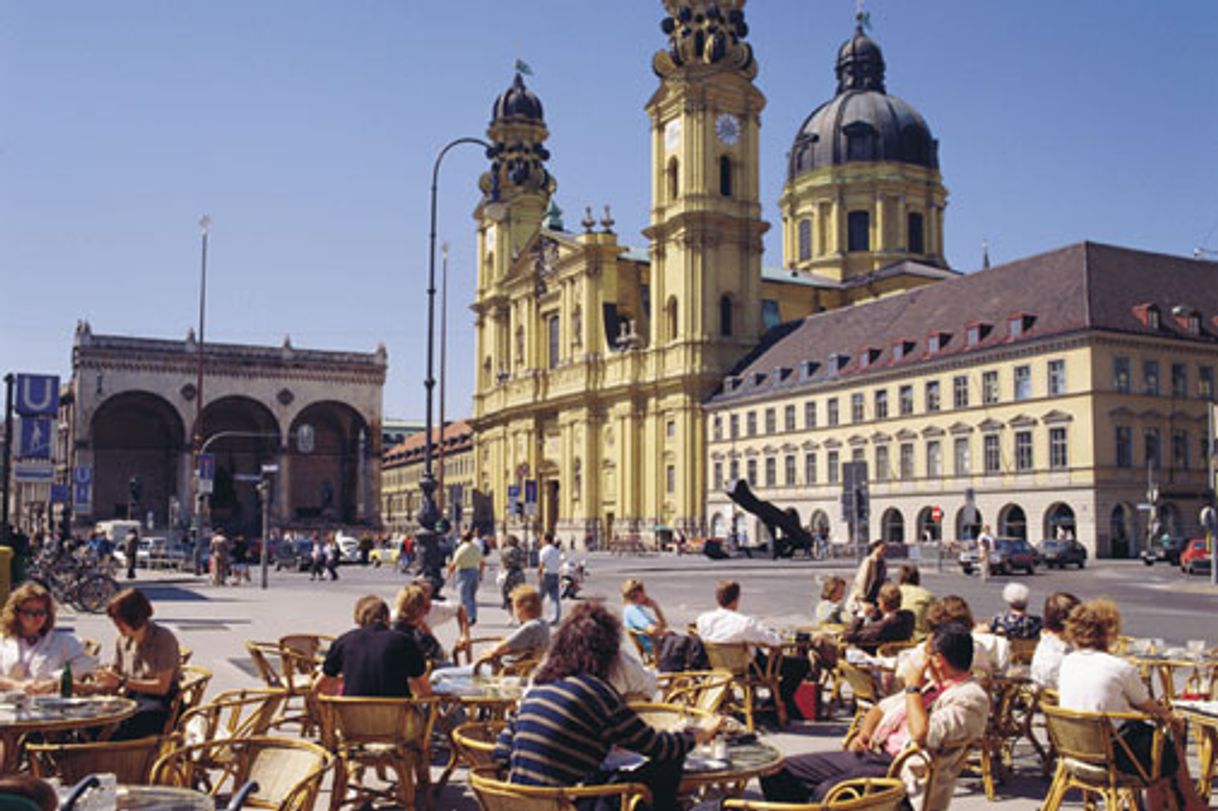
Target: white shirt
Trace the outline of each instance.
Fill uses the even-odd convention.
[[[557,575],[560,573],[561,561],[561,552],[556,545],[548,544],[541,549],[539,556],[539,560],[543,573]]]
[[[743,643],[777,646],[782,644],[782,637],[755,618],[730,609],[720,607],[712,611],[704,613],[697,618],[696,624],[698,635],[704,641],[718,644]]]
[[[1105,652],[1088,649],[1078,649],[1063,657],[1059,673],[1059,705],[1066,709],[1096,712],[1136,712],[1135,705],[1145,703],[1151,697],[1135,666],[1129,662]]]
[[[642,695],[646,701],[654,700],[658,689],[657,675],[641,663],[633,649],[633,646],[626,642],[621,648],[618,656],[610,667],[607,681],[623,696],[635,698]]]
[[[459,603],[455,601],[432,602],[428,611],[424,616],[424,622],[431,628],[441,625],[456,618],[461,607]]]
[[[65,664],[70,661],[74,676],[92,673],[97,667],[96,660],[85,653],[81,642],[69,632],[54,629],[31,646],[17,637],[4,637],[0,642],[0,674],[10,678],[26,681],[31,680],[42,680],[59,677]]]
[[[1072,650],[1070,645],[1065,640],[1053,633],[1045,631],[1041,636],[1033,657],[1030,668],[1030,676],[1034,683],[1043,688],[1057,689],[1059,682],[1059,673],[1063,659]]]
[[[1009,643],[1005,638],[986,632],[973,631],[974,653],[971,670],[974,675],[983,678],[995,673],[1005,672],[1009,663]],[[904,683],[908,683],[925,666],[927,647],[925,643],[900,651],[897,656],[895,670],[897,677]]]

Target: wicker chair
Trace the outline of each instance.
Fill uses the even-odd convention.
[[[193,655],[193,649],[183,645],[179,645],[179,664],[185,666],[189,663]]]
[[[245,646],[253,664],[258,676],[268,688],[280,689],[284,687],[284,680],[280,671],[273,662],[280,656],[280,647],[278,643],[250,641],[246,641]]]
[[[733,679],[733,686],[741,691],[739,706],[744,715],[747,729],[751,732],[755,730],[755,715],[759,688],[767,688],[773,701],[779,726],[785,728],[787,721],[786,707],[780,697],[779,686],[779,670],[782,655],[776,651],[770,651],[764,669],[758,665],[747,643],[736,643],[724,644],[703,642],[712,669],[728,671]]]
[[[619,798],[621,811],[636,811],[652,802],[650,792],[644,784],[631,783],[555,788],[544,788],[505,782],[486,772],[473,771],[470,778],[475,794],[483,811],[572,811],[577,801],[584,798],[613,797]]]
[[[163,734],[170,735],[177,727],[178,721],[184,713],[201,705],[207,687],[213,675],[209,669],[198,665],[184,665],[181,669],[178,691],[171,701]]]
[[[850,688],[854,703],[854,714],[847,734],[848,738],[855,732],[870,709],[878,703],[881,697],[871,673],[851,664],[844,657],[838,661],[835,671],[836,679]]]
[[[192,744],[227,738],[265,737],[278,717],[286,696],[283,689],[255,688],[225,691],[213,697],[211,701],[183,713],[179,720],[179,728],[183,735],[185,743]]]
[[[638,653],[640,658],[644,665],[654,668],[658,666],[659,637],[635,629],[625,628],[627,634]]]
[[[729,696],[732,683],[732,674],[725,670],[709,670],[707,671],[687,671],[671,673],[661,673],[657,678],[663,703],[688,706],[716,714]]]
[[[147,783],[154,763],[163,752],[172,748],[176,741],[175,737],[151,736],[132,740],[85,743],[29,743],[25,747],[33,775],[40,778],[57,777],[64,784],[70,785],[93,773],[114,773],[120,783],[141,785]]]
[[[337,756],[337,764],[330,805],[332,811],[349,801],[346,796],[352,777],[359,779],[366,767],[375,767],[379,772],[390,768],[397,776],[394,797],[403,808],[414,809],[416,781],[425,791],[429,785],[430,741],[434,715],[430,701],[407,698],[340,697],[321,695],[318,699],[322,729],[322,743]],[[356,783],[354,801],[359,802],[388,794]]]
[[[722,808],[732,811],[829,811],[896,811],[901,805],[906,796],[905,788],[899,779],[887,778],[865,778],[845,781],[833,788],[822,803],[775,803],[757,800],[741,799],[728,799],[724,801]]]
[[[1031,639],[1009,639],[1009,658],[1010,664],[1015,665],[1030,666],[1039,642],[1039,636]]]
[[[1097,713],[1068,710],[1049,704],[1042,704],[1050,739],[1059,756],[1054,777],[1041,811],[1057,811],[1067,791],[1074,788],[1081,790],[1089,803],[1093,795],[1099,795],[1107,808],[1115,810],[1123,799],[1132,807],[1137,807],[1137,794],[1162,778],[1161,767],[1164,747],[1171,745],[1163,726],[1156,724],[1152,744],[1150,769],[1143,768],[1126,743],[1117,733],[1114,724],[1129,720],[1153,721],[1151,716],[1138,713]],[[1122,749],[1134,765],[1136,773],[1119,772],[1115,763],[1115,754]]]
[[[494,770],[495,764],[492,755],[497,737],[506,724],[501,720],[491,722],[469,722],[459,725],[453,730],[452,737],[457,757],[472,770]]]
[[[191,788],[221,799],[236,794],[248,781],[254,781],[258,787],[246,798],[244,807],[280,811],[312,811],[325,774],[333,761],[329,753],[315,744],[293,739],[255,737],[240,739],[228,739],[181,747],[163,755],[152,768],[153,784]]]
[[[887,642],[879,645],[876,649],[876,656],[880,658],[894,658],[903,651],[916,647],[923,643],[913,640]]]
[[[463,655],[467,664],[472,664],[475,658],[473,651],[475,645],[495,643],[503,642],[504,637],[500,636],[488,636],[463,639],[459,639],[454,645],[451,652],[451,656],[452,660],[455,665],[461,665]]]
[[[688,706],[648,702],[632,702],[628,705],[648,724],[659,731],[676,731],[684,729],[692,723],[709,722],[716,717],[714,713]]]

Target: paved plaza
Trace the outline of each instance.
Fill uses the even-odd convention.
[[[257,588],[258,572],[253,571],[253,583],[235,587],[214,587],[203,579],[174,573],[142,572],[134,584],[145,589],[155,604],[155,619],[170,627],[194,653],[192,661],[215,671],[209,693],[259,683],[243,645],[246,640],[273,640],[292,632],[342,633],[351,627],[354,600],[365,593],[376,593],[390,602],[407,577],[389,568],[343,566],[338,581],[312,582],[306,574],[271,571],[268,590]],[[978,619],[1000,611],[1002,586],[1011,578],[1030,585],[1034,607],[1053,591],[1068,590],[1083,598],[1110,596],[1121,606],[1127,633],[1183,644],[1187,638],[1204,638],[1218,644],[1213,618],[1218,607],[1218,595],[1202,577],[1186,579],[1164,565],[1149,568],[1137,561],[1094,561],[1084,571],[1038,572],[1035,576],[995,577],[987,585],[947,564],[940,575],[932,561],[923,565],[923,582],[935,595],[960,594],[970,602]],[[587,557],[591,573],[586,593],[618,605],[617,589],[626,576],[640,577],[676,627],[681,627],[712,606],[714,583],[725,576],[740,580],[743,590],[741,609],[781,627],[808,623],[819,589],[818,578],[830,573],[849,575],[853,568],[848,561],[832,564],[792,561],[745,560],[711,561],[703,557],[650,556],[625,558],[595,553]],[[1001,802],[1014,811],[1037,809],[1047,789],[1031,749],[1026,744],[1016,749],[1015,775],[998,789]],[[766,732],[766,739],[787,753],[837,749],[845,729],[845,718],[833,722],[795,723],[782,733]],[[497,635],[509,631],[490,569],[479,595],[479,619],[475,636]],[[102,641],[106,657],[115,636],[107,617],[66,613],[60,623],[74,628],[79,636]],[[986,803],[979,778],[965,774],[959,782],[953,808],[972,809]],[[437,809],[476,809],[460,771],[438,802]],[[446,647],[455,639],[455,627],[435,629]]]

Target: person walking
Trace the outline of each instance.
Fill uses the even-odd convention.
[[[313,581],[324,578],[325,548],[318,534],[315,532],[312,537],[312,546],[310,552],[310,580]]]
[[[139,538],[138,531],[133,528],[126,535],[124,547],[124,552],[126,557],[127,571],[126,575],[127,579],[135,579],[136,575],[135,571],[139,544]]]
[[[218,530],[210,542],[211,565],[212,585],[223,586],[228,576],[228,554],[229,546],[227,538]]]
[[[450,578],[456,577],[461,602],[466,610],[470,625],[476,624],[477,618],[476,592],[481,578],[485,571],[485,558],[473,531],[468,529],[454,552],[448,567],[448,574]]]
[[[503,599],[502,607],[506,610],[510,609],[511,602],[510,595],[515,588],[524,583],[525,579],[524,569],[527,563],[527,555],[520,545],[519,539],[514,535],[508,535],[500,552],[501,567],[504,573],[504,577],[501,590]]]
[[[990,554],[994,549],[995,538],[991,533],[989,524],[983,526],[982,531],[978,539],[978,564],[980,576],[983,582],[988,582],[990,574]]]
[[[558,624],[561,618],[560,578],[561,560],[561,551],[552,533],[546,533],[544,537],[545,546],[540,550],[538,572],[543,601],[547,596],[553,601],[554,609],[552,624]]]
[[[887,568],[885,559],[886,545],[882,539],[871,543],[868,554],[859,565],[846,601],[846,608],[852,614],[873,618],[878,616],[877,603],[880,588],[887,578]]]
[[[337,571],[338,564],[340,556],[340,550],[336,536],[333,532],[328,535],[325,547],[325,567],[331,581],[337,581],[339,578]]]

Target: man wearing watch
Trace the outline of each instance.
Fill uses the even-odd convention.
[[[911,742],[932,752],[978,739],[984,732],[990,708],[989,698],[970,673],[974,649],[970,628],[952,622],[936,629],[930,640],[930,655],[903,692],[888,697],[871,709],[843,752],[825,752],[789,757],[777,773],[760,779],[766,801],[795,803],[821,802],[833,787],[846,779],[885,776],[895,759]],[[907,785],[913,807],[922,811],[941,811],[949,804],[958,768],[950,774],[939,772],[933,796],[919,796],[925,785]]]

